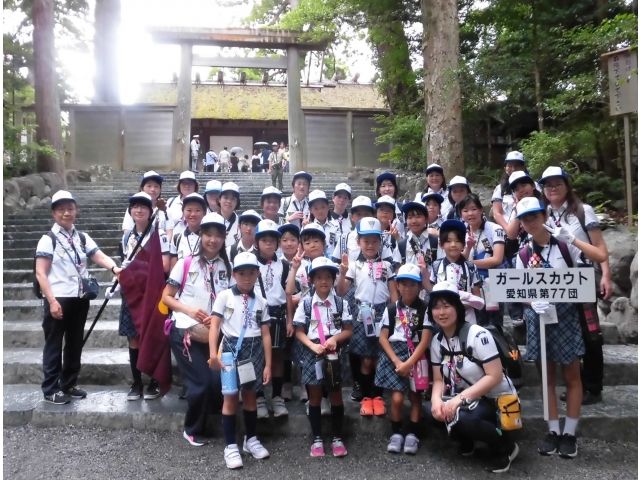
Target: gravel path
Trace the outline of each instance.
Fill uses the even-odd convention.
[[[341,459],[331,458],[313,459],[308,456],[309,437],[265,438],[264,443],[271,453],[271,459],[262,462],[244,456],[245,468],[239,471],[227,471],[222,457],[223,443],[219,438],[203,448],[191,447],[176,433],[69,428],[41,429],[26,427],[4,428],[3,473],[5,478],[33,480],[43,478],[94,479],[140,478],[149,479],[216,479],[245,478],[282,480],[314,477],[318,479],[378,479],[437,478],[462,480],[497,477],[484,471],[483,452],[470,459],[458,457],[455,452],[455,445],[441,437],[422,440],[418,456],[394,455],[386,453],[387,439],[358,437],[348,439],[346,445],[349,450],[348,457]],[[579,439],[579,456],[573,460],[540,457],[535,451],[536,441],[520,441],[520,454],[505,477],[556,479],[635,479],[638,475],[638,450],[636,444],[623,444],[584,439]]]

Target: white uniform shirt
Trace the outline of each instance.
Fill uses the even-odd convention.
[[[261,295],[257,295],[254,291],[250,292],[246,295],[246,303],[243,295],[235,286],[220,293],[216,299],[213,308],[213,314],[222,318],[221,329],[224,336],[239,337],[246,320],[247,326],[245,334],[246,338],[259,337],[262,335],[261,326],[269,323],[270,319],[268,314],[266,301]],[[255,299],[254,307],[250,312],[250,309],[254,297]]]
[[[239,217],[234,211],[228,221],[225,218],[226,234],[225,245],[232,245],[236,243],[240,240],[241,236],[239,229]]]
[[[350,262],[356,262],[362,252],[358,244],[358,235],[356,230],[352,230],[347,236],[346,241],[341,240],[335,248],[332,256],[332,260],[335,263],[341,263],[342,254],[347,253]],[[381,244],[382,249],[381,258],[389,262],[396,261],[393,250],[388,246]],[[347,249],[344,251],[340,251],[343,247]]]
[[[433,330],[433,326],[428,318],[427,309],[427,305],[421,300],[417,299],[409,306],[405,306],[400,299],[396,303],[396,316],[393,320],[393,326],[390,326],[389,312],[387,307],[385,310],[381,322],[381,328],[387,328],[389,331],[388,342],[402,342],[407,343],[405,331],[399,314],[401,309],[407,322],[407,328],[415,333],[411,338],[415,348],[419,341],[417,325],[422,325],[422,331],[427,330]],[[423,312],[421,316],[419,312]],[[424,317],[421,320],[420,316]],[[411,327],[413,324],[413,329]]]
[[[326,237],[325,242],[324,254],[327,258],[331,258],[336,245],[340,243],[340,227],[337,221],[333,221],[329,216],[323,225],[318,219],[314,219],[313,223],[321,227],[324,232]]]
[[[370,262],[361,255],[356,262],[350,262],[346,275],[348,280],[355,284],[355,299],[361,302],[366,302],[375,305],[388,302],[390,297],[388,282],[394,279],[395,273],[392,268],[390,262],[378,259]]]
[[[304,309],[304,298],[300,301],[294,314],[293,325],[303,327],[309,324],[307,336],[310,340],[319,340],[319,323],[314,310],[314,306],[318,306],[320,317],[325,338],[336,335],[342,332],[342,328],[336,326],[334,319],[337,315],[338,311],[336,306],[336,302],[342,302],[342,322],[351,323],[352,319],[347,302],[340,297],[330,294],[326,301],[322,301],[314,292],[311,303],[311,318],[307,318]],[[328,300],[329,305],[325,304]]]
[[[177,292],[176,298],[179,302],[212,313],[214,305],[214,296],[218,296],[228,289],[229,275],[223,260],[217,256],[203,268],[198,257],[193,258],[189,267],[183,290]],[[180,259],[173,268],[167,283],[180,288],[184,278],[184,259]],[[184,314],[179,315],[172,314],[172,318],[176,321],[176,328],[186,329],[200,323]],[[213,277],[213,292],[211,288],[211,277]]]
[[[182,208],[183,202],[179,195],[175,197],[173,197],[167,201],[167,212],[171,221],[172,221],[175,226],[182,220],[183,216]]]
[[[174,232],[170,247],[170,255],[179,259],[184,258],[197,252],[200,241],[199,233],[190,232],[186,229],[178,234]]]
[[[256,255],[260,266],[260,276],[256,284],[255,291],[262,295],[262,290],[260,284],[261,277],[265,292],[265,297],[269,306],[279,306],[286,305],[286,295],[285,291],[287,279],[283,274],[284,266],[281,260],[276,257],[268,261],[262,259],[260,256]]]
[[[414,251],[411,244],[411,239],[414,239],[415,244],[419,246],[420,252],[424,255],[427,262],[430,255],[431,246],[428,229],[425,229],[420,236],[416,236],[412,232],[408,232],[406,240],[405,264],[411,264],[418,265],[418,257]],[[438,258],[445,258],[445,252],[440,246],[437,241],[436,258],[431,258],[431,262]]]
[[[223,149],[218,156],[219,159],[221,163],[228,163],[230,158],[230,153],[226,150]]]
[[[137,232],[133,228],[127,238],[127,233],[123,234],[122,241],[122,248],[125,259],[127,259],[137,243],[137,237],[143,233],[141,232]],[[161,251],[163,255],[170,255],[170,245],[165,231],[161,229],[158,231],[160,239]],[[153,233],[153,228],[142,240],[140,248],[144,247]]]
[[[469,260],[477,260],[491,258],[493,257],[493,248],[495,244],[502,244],[504,245],[506,237],[505,231],[499,224],[485,220],[481,228],[474,233],[475,244],[472,248],[469,255]],[[493,268],[506,268],[506,259],[504,259],[501,265]],[[488,275],[487,269],[483,269],[480,273],[484,276]]]
[[[437,335],[431,343],[431,360],[433,365],[441,364],[441,371],[446,384],[455,385],[456,394],[480,381],[485,375],[484,368],[463,355],[446,355],[450,352],[460,352],[462,348],[457,333],[448,341],[443,334],[440,342]],[[477,325],[472,325],[469,330],[466,344],[471,350],[473,358],[484,364],[499,358],[499,354],[493,336],[485,329]],[[502,382],[485,395],[491,399],[506,394],[516,394],[515,387],[503,374]],[[458,384],[453,380],[454,374],[454,368],[460,378]],[[445,356],[442,353],[441,348],[444,349]],[[450,362],[451,367],[447,366]]]
[[[191,146],[191,151],[194,156],[198,154],[200,148],[200,144],[194,139],[191,141],[190,148]]]
[[[355,228],[346,210],[347,216],[339,215],[333,211],[330,211],[329,215],[334,222],[338,225],[340,236],[345,236]]]
[[[158,211],[157,206],[153,211],[154,214],[156,214],[156,223],[160,229],[166,232],[168,230],[173,230],[173,222],[170,218],[168,212]],[[135,223],[128,210],[128,208],[124,216],[122,226],[122,230],[126,231],[134,228]]]
[[[544,262],[548,262],[551,268],[569,268],[563,257],[559,247],[555,245],[546,244],[548,245],[543,246],[539,254]],[[576,247],[568,243],[567,247],[573,263],[573,268],[577,268],[579,264],[583,263],[581,259],[581,251]],[[516,255],[516,269],[530,268],[531,267],[523,265],[520,255]],[[531,242],[529,246],[533,247],[533,242]]]
[[[304,296],[309,292],[310,288],[308,274],[308,272],[311,267],[311,261],[308,257],[304,257],[301,262],[301,264],[296,273],[295,278],[296,283],[297,291],[296,293],[300,292]]]
[[[589,243],[591,242],[587,234],[581,226],[579,218],[573,214],[566,215],[564,214],[568,206],[566,201],[557,211],[550,206],[548,208],[549,220],[549,224],[554,227],[557,226],[562,226],[575,236],[579,240]],[[585,216],[585,229],[589,230],[600,227],[599,221],[592,207],[587,204],[583,204]]]
[[[291,213],[298,211],[302,211],[306,217],[309,215],[309,208],[308,201],[306,197],[299,202],[293,194],[292,196],[281,199],[281,205],[278,214],[282,216],[286,219]],[[301,228],[301,220],[295,220],[289,223],[294,224],[300,228]]]
[[[56,236],[56,247],[54,252],[52,240],[48,235],[42,236],[37,245],[35,257],[49,258],[52,262],[47,275],[54,298],[78,298],[80,290],[80,279],[78,275],[78,269],[82,278],[88,277],[87,264],[87,258],[91,258],[100,249],[88,234],[83,232],[86,239],[86,244],[84,250],[78,233],[74,226],[69,233],[57,224],[50,229]],[[73,249],[69,238],[73,239]],[[78,259],[80,266],[76,269]]]
[[[502,195],[503,190],[500,184],[496,186],[493,192],[491,202],[502,202],[503,217],[506,219],[510,217],[511,213],[514,209],[515,201],[515,194],[506,194]],[[539,191],[541,191],[539,184],[535,181],[535,188]]]

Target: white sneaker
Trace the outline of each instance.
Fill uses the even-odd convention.
[[[239,449],[237,444],[233,444],[226,447],[224,451],[224,457],[227,468],[231,469],[235,469],[242,468],[243,466],[242,458],[240,454]]]
[[[259,459],[265,459],[269,457],[269,453],[255,436],[247,440],[245,435],[244,440],[243,451],[246,453],[250,453],[254,458]]]
[[[408,434],[405,439],[404,446],[404,453],[407,454],[411,454],[413,455],[417,453],[419,442],[418,438],[413,434]]]
[[[269,418],[269,413],[267,408],[266,399],[263,397],[258,397],[257,400],[257,417],[258,419],[262,419]]]
[[[323,397],[321,401],[321,416],[330,416],[331,414],[331,406],[328,398]]]
[[[301,390],[300,397],[300,402],[304,403],[308,401],[308,394],[306,388],[304,384],[303,384],[300,386]]]
[[[387,447],[387,451],[389,452],[396,453],[400,453],[402,450],[403,445],[404,441],[404,437],[400,434],[393,434]]]
[[[291,401],[293,397],[293,385],[290,383],[285,383],[282,388],[281,397],[286,401]]]
[[[274,397],[271,402],[271,409],[274,413],[274,417],[284,416],[288,415],[288,411],[285,405],[284,399],[280,397]]]

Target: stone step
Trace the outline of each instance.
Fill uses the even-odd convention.
[[[3,234],[3,247],[8,248],[22,246],[26,243],[31,243],[35,249],[39,240],[48,230],[43,229],[42,231],[36,232],[13,232]],[[106,246],[114,246],[122,239],[123,231],[119,229],[105,230],[96,230],[94,234],[91,230],[82,230],[90,235],[91,238],[97,243],[99,247]]]
[[[8,321],[3,323],[3,345],[5,350],[16,348],[33,348],[42,349],[44,346],[44,336],[42,328],[42,321],[36,321],[31,322],[23,321],[18,321],[14,322]],[[128,347],[127,338],[118,335],[119,322],[115,321],[107,321],[99,320],[89,338],[85,347],[88,349],[92,348],[117,349]],[[93,319],[90,319],[85,326],[85,335],[89,329]]]
[[[3,320],[16,321],[41,321],[43,313],[43,305],[42,300],[4,300],[3,305]],[[104,310],[100,320],[115,321],[119,321],[120,307],[121,302],[119,298],[115,298],[110,300]],[[104,300],[102,291],[100,299],[92,300],[90,306],[88,317],[88,321],[93,321]]]
[[[84,211],[76,217],[76,223],[89,223],[90,221],[98,218],[113,223],[119,222],[121,224],[124,216],[125,208],[120,208],[111,210],[89,211]],[[30,225],[37,222],[42,225],[46,222],[47,226],[53,226],[53,220],[49,211],[43,212],[32,211],[29,216],[13,217],[5,217],[3,224],[5,226],[17,226]]]
[[[3,281],[5,285],[13,283],[14,284],[28,283],[31,284],[33,273],[31,269],[11,270],[4,269],[3,274]],[[107,282],[114,276],[111,272],[101,267],[89,268],[88,271],[90,275],[95,277],[100,282]]]
[[[32,289],[32,284],[28,283],[3,283],[3,292],[4,300],[37,300]],[[106,281],[108,282],[99,282],[101,289],[101,296],[103,295],[107,288],[111,286],[113,282]]]
[[[38,385],[3,385],[3,422],[6,427],[29,424],[42,428],[67,426],[124,430],[129,429],[155,431],[169,431],[181,434],[187,403],[178,399],[179,387],[174,387],[165,397],[151,401],[143,400],[132,402],[126,400],[128,387],[83,386],[89,394],[86,399],[74,400],[69,404],[57,406],[42,402],[42,393]],[[637,443],[638,415],[638,386],[605,387],[602,403],[582,407],[577,434],[581,437],[603,439],[609,441]],[[364,418],[359,415],[359,404],[350,400],[350,389],[344,388],[343,393],[345,409],[344,437],[365,436],[387,437],[391,434],[388,416],[380,418]],[[288,416],[277,419],[272,417],[258,421],[258,434],[266,437],[299,435],[310,430],[304,404],[295,400],[287,403]],[[539,439],[546,429],[538,389],[521,389],[520,395],[522,408],[523,429],[512,432],[516,439],[530,438]],[[430,419],[422,419],[425,436],[445,439],[446,432],[441,424],[436,424]],[[207,433],[218,438],[223,435],[219,413],[209,418]],[[323,418],[323,430],[330,431],[330,418]],[[409,418],[409,409],[405,401],[403,418]],[[559,404],[560,416],[565,417],[565,407]],[[294,399],[299,398],[299,387],[294,387]],[[238,426],[242,430],[242,419],[238,417]],[[266,397],[270,398],[269,386]]]
[[[130,372],[127,349],[88,348],[83,351],[83,368],[79,382],[86,384],[125,384],[130,381]],[[604,345],[604,384],[609,386],[624,385],[637,385],[638,369],[637,346],[615,345]],[[9,348],[4,350],[4,383],[39,383],[42,378],[42,350],[38,348]],[[524,385],[532,387],[539,385],[539,376],[534,363],[525,363],[523,377]],[[8,318],[6,303],[10,303],[5,300],[5,319],[17,323],[27,321],[35,322],[41,319],[41,313],[27,318]],[[117,317],[104,317],[100,320],[118,321]],[[562,385],[562,375],[558,368],[558,385]],[[90,325],[96,313],[90,314],[87,319]],[[115,299],[108,303],[107,309],[116,303]],[[525,348],[521,346],[521,351],[524,352]],[[119,301],[117,301],[119,314]]]
[[[5,241],[4,259],[3,264],[4,269],[31,269],[33,266],[33,258],[37,244],[37,240],[33,240],[28,242],[22,242],[16,241],[15,244],[23,245],[26,243],[30,243],[34,246],[27,248],[11,248],[7,245],[8,241]],[[118,255],[118,241],[114,242],[110,245],[103,243],[99,245],[101,249],[105,254],[110,256],[115,259]]]
[[[77,230],[85,232],[93,232],[97,231],[101,233],[110,230],[122,232],[122,216],[120,219],[114,218],[113,219],[101,218],[99,220],[95,218],[91,220],[79,221],[74,224]],[[5,235],[13,235],[14,233],[43,232],[50,230],[54,223],[53,221],[47,223],[31,221],[33,223],[16,225],[6,224],[4,226]]]

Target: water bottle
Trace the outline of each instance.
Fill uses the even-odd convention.
[[[223,352],[221,356],[221,361],[224,367],[221,373],[222,395],[227,396],[238,394],[237,375],[236,366],[231,352]]]

